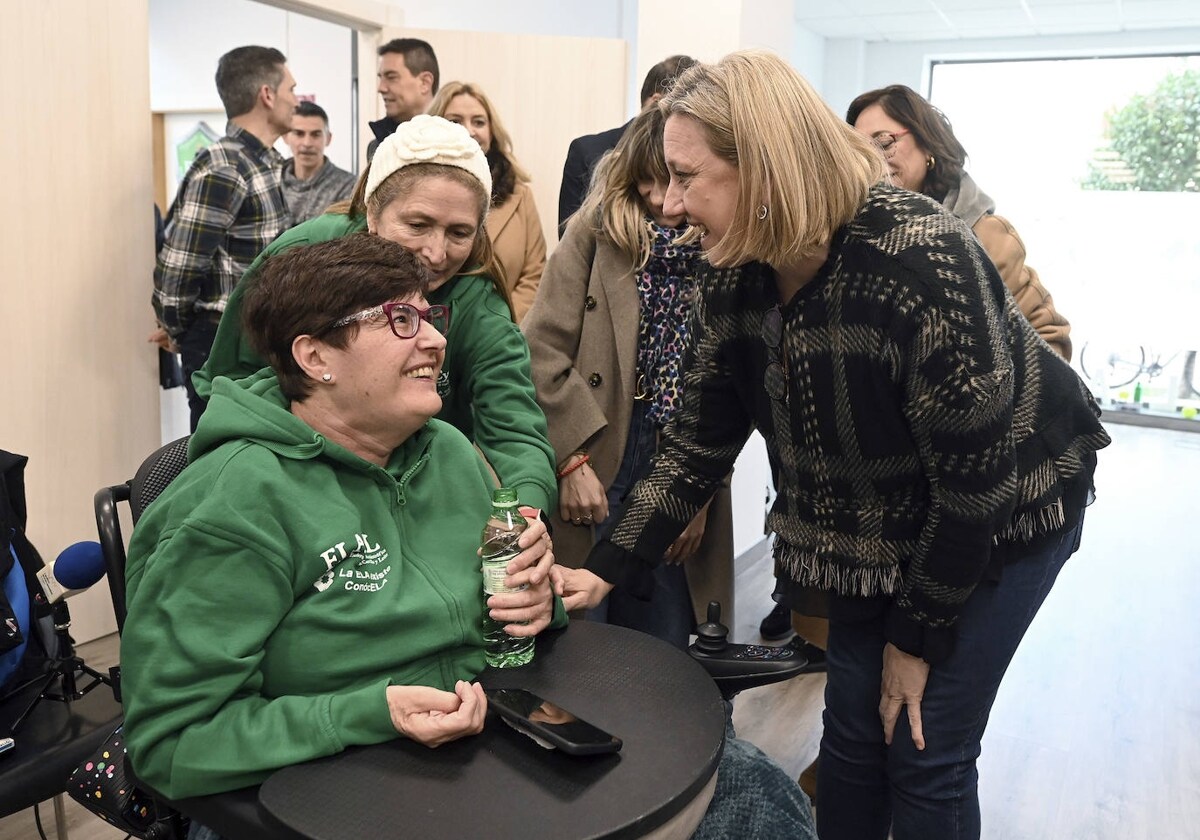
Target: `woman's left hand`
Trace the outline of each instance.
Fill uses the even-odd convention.
[[[507,587],[527,586],[522,591],[490,596],[486,602],[492,619],[506,623],[505,631],[514,636],[532,636],[549,626],[553,616],[553,591],[551,586],[550,571],[554,564],[552,545],[545,524],[538,519],[528,518],[529,526],[517,542],[523,550],[508,563],[505,583]]]
[[[486,698],[480,684],[458,681],[453,692],[442,691],[428,686],[390,685],[385,689],[387,703],[394,728],[402,735],[431,748],[466,736],[479,734],[483,729],[487,706]]]
[[[921,716],[921,703],[930,668],[929,664],[922,659],[904,652],[888,642],[884,649],[879,713],[883,724],[885,743],[891,745],[895,726],[902,706],[907,706],[908,718],[913,742],[918,750],[923,750],[925,746]]]
[[[680,536],[673,542],[664,555],[664,562],[671,564],[682,564],[695,555],[699,548],[705,532],[708,509],[710,503],[706,503],[694,517]]]

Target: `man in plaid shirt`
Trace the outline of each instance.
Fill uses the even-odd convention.
[[[166,240],[157,257],[153,303],[160,326],[150,340],[181,353],[193,432],[205,404],[192,387],[191,374],[205,363],[226,301],[239,278],[262,249],[292,224],[281,185],[282,158],[271,146],[289,130],[296,106],[295,81],[281,52],[270,47],[248,46],[232,50],[220,58],[215,81],[229,121],[224,138],[200,152],[184,177],[166,221]]]

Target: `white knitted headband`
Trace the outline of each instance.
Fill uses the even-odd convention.
[[[378,145],[371,161],[365,196],[368,200],[376,189],[393,173],[410,164],[427,163],[458,167],[473,175],[483,186],[489,202],[492,191],[492,182],[489,165],[481,148],[464,127],[439,117],[423,114],[401,123],[393,134],[387,137]]]

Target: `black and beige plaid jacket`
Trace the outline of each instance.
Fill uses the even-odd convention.
[[[1109,444],[1094,401],[1076,373],[1029,327],[969,227],[924,196],[880,185],[851,222],[837,231],[825,266],[783,309],[783,338],[772,347],[763,339],[763,314],[779,302],[771,270],[763,264],[704,271],[692,321],[693,347],[685,364],[684,404],[667,430],[651,474],[632,491],[620,523],[589,557],[588,569],[647,597],[652,567],[726,475],[754,427],[764,435],[778,495],[766,519],[776,536],[776,562],[796,583],[854,596],[886,595],[905,620],[924,628],[948,628],[1000,547],[1023,543],[1078,521],[1080,505],[1090,490],[1096,451]],[[764,388],[764,374],[773,361],[783,371],[783,387]]]

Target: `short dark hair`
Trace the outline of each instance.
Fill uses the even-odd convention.
[[[286,57],[277,49],[258,46],[244,46],[232,50],[223,55],[219,60],[215,78],[217,89],[228,118],[240,116],[251,111],[256,104],[260,88],[265,84],[274,90],[278,88],[283,78],[283,67],[286,63]]]
[[[268,362],[277,375],[283,395],[294,401],[303,401],[315,387],[292,355],[292,344],[297,337],[308,334],[342,350],[358,335],[358,321],[334,329],[331,324],[358,311],[396,299],[426,293],[431,278],[428,270],[409,249],[366,231],[329,241],[290,249],[267,259],[249,282],[242,310],[242,329],[256,352]]]
[[[431,45],[424,40],[413,38],[396,38],[382,45],[378,50],[379,57],[389,53],[397,53],[402,55],[407,69],[414,76],[422,72],[430,72],[432,76],[432,93],[436,94],[439,88],[440,80],[438,61]]]
[[[846,119],[852,126],[864,110],[875,104],[880,105],[884,112],[911,132],[915,143],[933,157],[933,162],[925,176],[922,192],[940,202],[944,200],[949,190],[960,182],[967,157],[966,150],[954,134],[950,121],[942,112],[913,90],[905,85],[893,85],[864,93],[854,99],[847,112]]]
[[[666,94],[677,76],[689,67],[696,63],[694,58],[680,54],[671,56],[652,67],[645,78],[641,90],[641,103],[643,107],[654,94]]]
[[[328,116],[325,110],[314,102],[305,100],[298,103],[294,113],[295,116],[306,117],[320,117],[324,123],[327,131],[329,126],[329,121]]]

